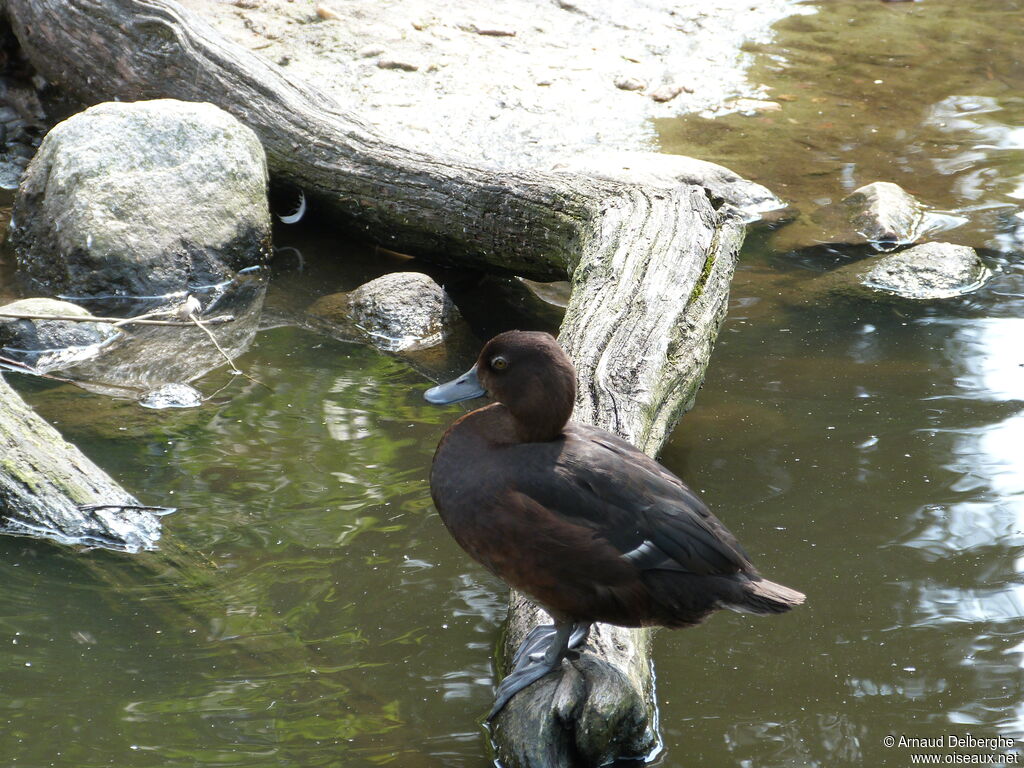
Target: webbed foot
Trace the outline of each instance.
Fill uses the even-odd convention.
[[[486,718],[488,722],[494,719],[511,699],[519,692],[557,668],[562,663],[560,658],[553,662],[547,662],[542,655],[539,661],[527,656],[527,662],[505,677],[499,685],[496,693],[495,702]]]
[[[566,622],[553,625],[544,625],[534,628],[527,636],[517,650],[513,658],[513,670],[499,684],[494,705],[486,718],[488,722],[494,719],[513,696],[537,680],[558,668],[570,649],[582,646],[589,634],[591,624]]]
[[[522,642],[513,657],[512,662],[513,672],[519,669],[525,658],[546,651],[555,633],[555,627],[552,623],[547,625],[540,625],[531,630]]]

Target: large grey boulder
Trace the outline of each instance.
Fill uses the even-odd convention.
[[[363,284],[351,292],[331,294],[316,301],[307,311],[314,325],[347,339],[363,341],[385,351],[398,352],[432,347],[443,342],[455,324],[461,321],[459,313],[444,290],[430,276],[415,272],[397,272],[387,274]]]
[[[266,262],[269,256],[270,219],[266,194],[267,173],[263,148],[253,132],[227,113],[210,104],[157,100],[132,103],[104,103],[89,109],[52,128],[29,165],[16,198],[10,233],[20,275],[32,290],[95,297],[114,296],[157,297],[228,280],[241,268]]]

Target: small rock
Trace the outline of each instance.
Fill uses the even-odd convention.
[[[814,280],[808,282],[794,299],[797,304],[816,306],[837,297],[845,297],[873,301],[919,301],[943,299],[958,296],[975,290],[985,282],[991,274],[972,248],[948,243],[930,242],[893,253],[870,258],[835,269]]]
[[[14,162],[0,160],[0,189],[12,191],[17,189],[21,181],[24,165]]]
[[[360,58],[369,58],[379,56],[385,53],[386,49],[384,46],[377,44],[369,44],[362,47],[356,51],[356,56]]]
[[[390,58],[383,58],[377,61],[377,66],[382,69],[412,72],[416,71],[420,69],[420,64],[409,60]]]
[[[27,142],[17,141],[10,146],[8,153],[12,160],[24,160],[25,166],[35,156],[36,152],[35,145]]]
[[[499,37],[513,37],[517,34],[516,30],[489,23],[471,23],[473,22],[458,26],[464,31],[471,32],[479,35]]]
[[[893,247],[900,244],[912,243],[918,238],[925,221],[925,207],[912,196],[896,184],[888,182],[875,182],[859,188],[842,201],[853,227],[870,242],[883,246]]]
[[[326,20],[337,20],[342,18],[341,14],[336,10],[328,5],[324,4],[319,4],[316,8],[316,13],[319,18]]]
[[[684,91],[691,92],[687,87],[678,84],[671,83],[660,86],[650,93],[651,99],[659,103],[664,103],[670,101]]]
[[[764,112],[781,111],[782,105],[775,101],[752,99],[742,98],[732,102],[729,106],[739,112],[748,114],[760,112]]]
[[[194,388],[186,384],[178,383],[169,383],[147,393],[138,402],[143,407],[153,409],[182,408],[191,408],[201,406],[203,402],[202,394]]]
[[[865,273],[862,281],[866,286],[902,297],[916,300],[949,298],[967,293],[981,286],[991,274],[971,247],[935,242],[922,244],[902,251],[873,259],[873,266]]]
[[[614,83],[617,88],[628,91],[643,91],[647,86],[646,82],[636,77],[623,75],[616,78]]]
[[[461,317],[443,289],[427,275],[414,272],[398,272],[389,274],[368,282],[349,293],[333,294],[317,300],[308,310],[310,316],[349,337],[362,339],[384,351],[397,352],[427,348],[443,342],[449,330]]]

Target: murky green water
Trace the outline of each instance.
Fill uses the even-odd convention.
[[[0,755],[19,766],[371,766],[484,766],[491,760],[480,720],[492,698],[491,656],[504,610],[504,588],[457,549],[431,509],[426,479],[433,446],[460,406],[440,410],[421,401],[425,379],[404,362],[290,327],[265,330],[238,364],[274,391],[216,372],[198,383],[211,400],[200,410],[152,412],[58,384],[16,381],[37,409],[145,502],[175,504],[162,556],[76,552],[32,540],[0,538]],[[806,608],[769,620],[722,613],[697,630],[658,633],[656,658],[665,766],[905,766],[915,750],[883,746],[888,733],[930,739],[950,733],[1024,738],[1024,281],[1019,252],[987,256],[997,275],[980,293],[922,308],[795,304],[807,282],[850,255],[775,249],[785,229],[752,235],[734,284],[732,306],[701,396],[664,451],[663,461],[701,491],[769,575],[808,592]],[[1024,65],[1019,57],[1024,2],[883,3],[834,0],[782,24],[778,42],[758,53],[762,75],[785,99],[781,113],[659,126],[666,149],[706,156],[754,176],[807,209],[875,179],[899,181],[926,201],[971,218],[948,237],[977,246],[996,243],[1024,193]],[[356,252],[345,269],[315,263],[316,244],[300,243],[311,264],[275,275],[268,314],[285,315],[308,300],[309,285],[345,289],[393,265]],[[468,276],[447,274],[481,337],[511,325],[551,326]],[[946,108],[959,110],[942,128],[929,120]]]

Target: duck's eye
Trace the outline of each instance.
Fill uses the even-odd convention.
[[[499,356],[494,357],[491,361],[491,365],[492,369],[500,371],[507,368],[509,364],[507,359],[503,356]]]

